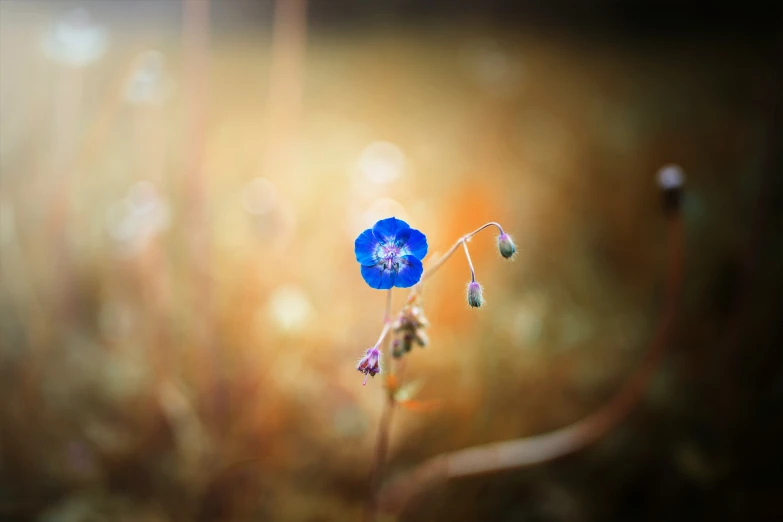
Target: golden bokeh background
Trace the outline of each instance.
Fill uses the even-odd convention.
[[[406,376],[437,409],[399,412],[393,425],[387,473],[393,475],[443,451],[546,432],[578,420],[601,406],[636,367],[659,314],[667,232],[654,177],[660,166],[676,162],[685,170],[686,272],[682,311],[668,359],[635,414],[594,448],[549,465],[459,481],[423,494],[398,520],[697,520],[718,514],[782,515],[779,482],[766,468],[781,419],[780,296],[780,59],[764,31],[747,40],[727,25],[703,34],[637,35],[606,30],[579,31],[578,12],[563,26],[504,16],[507,11],[411,2],[335,2],[139,1],[55,2],[1,0],[0,5],[0,427],[0,516],[3,520],[78,521],[280,520],[359,521],[384,393],[380,377],[363,386],[354,365],[381,330],[386,295],[365,285],[352,251],[355,236],[381,218],[396,215],[428,235],[431,262],[460,236],[488,221],[498,221],[515,239],[519,253],[512,263],[499,257],[489,229],[469,243],[487,305],[469,310],[464,293],[470,274],[460,251],[427,286],[425,301],[431,345],[407,356]],[[404,303],[405,291],[394,293],[395,310]]]

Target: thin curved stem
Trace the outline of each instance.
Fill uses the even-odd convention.
[[[418,494],[435,484],[449,479],[532,465],[552,460],[582,449],[605,435],[618,425],[639,402],[661,363],[675,323],[682,284],[684,242],[681,219],[678,213],[669,219],[669,256],[667,272],[667,289],[662,313],[648,351],[639,368],[621,389],[599,410],[586,418],[571,425],[545,434],[478,446],[435,456],[400,476],[381,490],[377,500],[379,508],[389,512],[399,512]]]
[[[488,222],[471,232],[460,237],[450,248],[445,254],[438,259],[435,263],[425,270],[419,282],[411,291],[412,293],[416,292],[416,289],[426,280],[430,277],[450,258],[460,245],[481,231],[492,226],[496,226],[502,235],[504,233],[502,228],[497,222]]]
[[[467,245],[467,243],[465,239],[462,240],[462,245],[464,248],[465,253],[470,270],[471,274],[471,281],[475,283],[475,272],[469,252]]]
[[[472,232],[462,237],[465,239],[468,239],[479,232],[488,227],[493,226],[497,227],[501,235],[504,233],[504,232],[501,226],[496,222],[488,222]]]
[[[379,337],[374,347],[378,348],[388,333],[390,329],[391,323],[390,321],[386,321]]]

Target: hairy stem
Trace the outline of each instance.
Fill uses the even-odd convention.
[[[384,339],[388,333],[390,329],[391,323],[390,321],[385,322],[385,323],[378,340],[377,341],[375,345],[375,348],[379,347],[381,343]]]
[[[467,235],[463,236],[463,239],[468,239],[479,232],[489,227],[494,226],[498,229],[501,235],[504,233],[503,229],[498,223],[494,222],[488,222]]]
[[[462,243],[470,270],[471,274],[471,282],[475,282],[475,272],[469,252],[466,241],[463,237]]]

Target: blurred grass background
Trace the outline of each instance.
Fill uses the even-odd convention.
[[[637,364],[657,315],[666,243],[654,177],[660,165],[675,162],[686,170],[686,282],[682,318],[667,362],[642,406],[623,427],[595,447],[552,464],[455,482],[423,496],[400,520],[748,520],[781,518],[781,266],[780,3],[751,3],[739,9],[623,7],[610,3],[556,8],[500,2],[281,2],[284,15],[269,1],[0,1],[0,516],[3,520],[80,521],[294,520],[327,521],[359,520],[383,391],[377,378],[363,388],[354,363],[380,331],[385,297],[363,283],[351,248],[358,232],[393,214],[428,234],[431,260],[461,235],[492,219],[514,235],[520,253],[515,263],[503,262],[489,233],[472,240],[472,255],[489,304],[480,311],[469,310],[463,298],[468,269],[459,255],[427,286],[431,347],[411,353],[406,376],[423,382],[422,398],[441,400],[437,412],[400,414],[392,432],[390,474],[440,452],[547,431],[572,422],[597,409]]]

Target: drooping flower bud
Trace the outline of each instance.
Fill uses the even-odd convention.
[[[367,383],[367,376],[373,377],[382,371],[380,360],[380,350],[376,347],[367,349],[365,356],[360,359],[357,366],[357,370],[365,374],[365,378],[363,385]]]
[[[420,346],[425,347],[428,343],[428,338],[424,330],[429,324],[420,306],[416,305],[416,301],[411,301],[402,310],[392,326],[395,337],[392,343],[392,354],[396,359],[411,351],[414,342]]]
[[[507,259],[511,259],[515,255],[516,251],[516,247],[510,236],[506,233],[502,233],[497,237],[498,248],[502,256]]]
[[[482,306],[484,301],[483,299],[482,288],[480,284],[476,281],[472,281],[468,286],[467,291],[467,299],[469,306],[474,308],[478,308]]]

